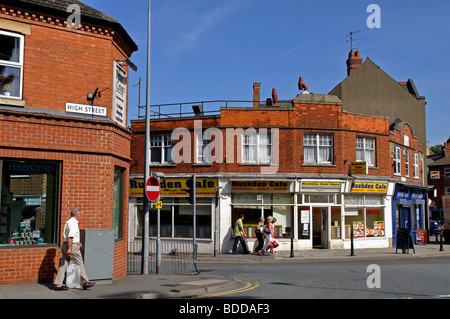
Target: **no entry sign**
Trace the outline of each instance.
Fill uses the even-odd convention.
[[[158,198],[160,194],[160,184],[158,178],[152,176],[148,178],[148,179],[145,186],[145,191],[146,195],[150,202],[151,201],[156,201]]]

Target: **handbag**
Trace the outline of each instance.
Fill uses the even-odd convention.
[[[267,234],[270,234],[271,233],[269,228],[268,227],[264,227],[263,232]]]
[[[279,245],[278,241],[275,239],[271,239],[271,240],[268,246],[269,248],[274,249],[278,247]]]

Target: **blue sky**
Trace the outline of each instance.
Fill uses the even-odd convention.
[[[350,31],[358,31],[353,47],[359,49],[364,60],[368,57],[397,81],[405,81],[409,78],[413,79],[420,94],[426,97],[427,137],[431,145],[442,144],[450,137],[449,120],[450,101],[447,96],[450,86],[450,0],[421,1],[415,0],[338,0],[321,0],[313,1],[289,0],[152,0],[151,104],[175,103],[212,100],[251,100],[253,82],[261,82],[261,100],[271,97],[272,87],[277,89],[279,99],[293,99],[299,92],[297,86],[299,76],[303,77],[311,92],[326,94],[346,77],[346,62],[350,46],[345,37]],[[141,78],[146,80],[147,26],[148,0],[81,0],[85,3],[117,19],[124,27],[141,49],[130,58],[139,67],[138,72],[131,72],[129,91],[129,119],[137,119],[138,87],[132,87]],[[381,10],[381,28],[369,28],[365,22],[371,14],[365,11],[370,4],[378,4]],[[141,94],[141,104],[145,103],[145,82]]]

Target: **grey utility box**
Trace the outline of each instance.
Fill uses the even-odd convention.
[[[94,282],[104,281],[105,283],[112,282],[114,263],[114,243],[115,241],[113,229],[81,229],[80,232],[82,247],[83,258],[86,272],[90,281],[96,281]]]

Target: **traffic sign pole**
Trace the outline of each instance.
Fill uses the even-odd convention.
[[[160,230],[160,208],[158,208],[157,211],[157,232],[156,251],[157,255],[156,262],[156,274],[159,274],[160,272],[161,260],[161,249]],[[160,195],[159,195],[157,200],[160,201]]]

